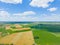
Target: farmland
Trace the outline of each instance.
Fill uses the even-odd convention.
[[[14,25],[11,24],[5,24],[7,25],[2,25],[0,29],[1,34],[0,35],[1,36],[0,39],[0,44],[3,45],[9,44],[7,45],[11,44],[16,45],[21,45],[19,44],[24,45],[29,45],[27,44],[32,45],[34,42],[34,40],[32,32],[30,28],[23,27],[25,28],[21,27],[21,25],[17,24],[13,24]],[[10,26],[12,25],[13,27]]]
[[[37,45],[60,45],[60,27],[59,29],[60,25],[60,24],[36,24],[38,25],[34,24],[36,25],[31,26],[33,25],[30,25],[32,29],[35,41]]]
[[[34,38],[37,44],[46,45],[60,45],[60,37],[55,37],[57,36],[51,33],[52,32],[38,30],[33,30]]]
[[[20,45],[20,44],[23,45],[22,43],[25,41],[27,41],[24,43],[25,45],[60,45],[60,23],[57,23],[57,22],[56,23],[50,23],[48,22],[48,23],[45,22],[45,23],[44,22],[42,23],[40,22],[40,23],[36,23],[34,22],[34,23],[26,23],[24,24],[22,23],[22,24],[2,24],[0,25],[0,32],[2,32],[2,33],[0,33],[0,43],[3,43],[4,42],[4,44],[7,43],[7,42],[4,42],[5,40],[8,41],[8,44],[9,44],[11,43],[14,42],[15,39],[17,40],[16,45]],[[18,39],[15,38],[18,37]],[[11,41],[11,39],[14,39]],[[7,38],[9,38],[7,39]],[[10,39],[10,38],[12,38]],[[19,43],[21,43],[19,44]],[[20,36],[21,35],[21,36]],[[31,39],[30,39],[31,38]],[[9,40],[8,39],[9,39]],[[10,41],[9,41],[10,40]],[[28,43],[27,43],[28,42]],[[15,44],[15,43],[14,43]],[[28,43],[29,43],[29,44]]]

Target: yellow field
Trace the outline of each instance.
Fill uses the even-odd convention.
[[[4,37],[0,39],[0,44],[7,44],[20,45],[30,45],[34,44],[34,40],[33,36],[32,31],[29,31],[25,32],[15,33]]]

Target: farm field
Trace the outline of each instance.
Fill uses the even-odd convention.
[[[39,44],[42,45],[60,45],[60,37],[59,37],[55,35],[50,32],[46,31],[42,30],[44,31],[40,30],[33,30],[33,33],[36,44],[39,45]]]
[[[60,37],[60,33],[58,32],[57,33],[53,33],[58,37]]]
[[[0,39],[0,44],[7,44],[20,45],[32,45],[34,43],[34,39],[32,33],[32,31],[28,31],[26,32],[16,33],[9,35],[6,36]]]
[[[60,24],[36,24],[38,25],[34,24],[36,25],[31,26],[33,33],[35,41],[37,45],[60,45]]]
[[[30,30],[30,28],[23,28],[23,27],[21,27],[21,25],[18,24],[15,25],[16,24],[12,25],[13,27],[10,27],[11,24],[8,25],[5,25],[5,27],[2,27],[0,28],[0,32],[3,32],[0,34],[1,37],[0,37],[0,43],[1,45],[10,45],[13,44],[13,45],[33,45],[34,44],[34,38],[33,37],[32,31]],[[3,26],[4,26],[4,25]],[[7,26],[7,27],[6,26]]]
[[[48,23],[49,24],[45,23],[27,23],[25,24],[1,24],[0,27],[0,44],[7,44],[20,45],[60,45],[60,24],[59,23],[55,24],[54,22],[54,24]]]

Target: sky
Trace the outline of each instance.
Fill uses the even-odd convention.
[[[60,21],[60,6],[59,3],[60,5],[60,0],[0,0],[0,21]]]

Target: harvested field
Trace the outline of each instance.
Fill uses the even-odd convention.
[[[28,31],[26,32],[21,32],[12,34],[4,37],[0,39],[0,44],[8,44],[21,45],[30,45],[34,44],[34,40],[33,36],[32,31]]]

